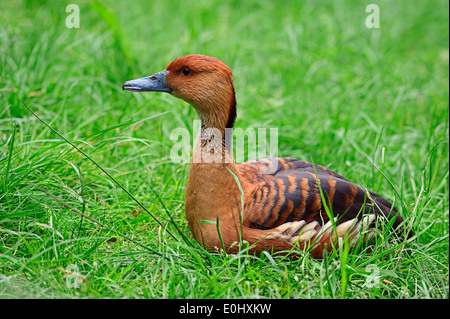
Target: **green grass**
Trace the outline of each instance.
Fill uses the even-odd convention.
[[[190,1],[76,2],[80,8],[80,29],[65,28],[68,1],[14,1],[2,3],[0,22],[0,298],[449,298],[449,222],[448,1],[376,1],[380,8],[380,29],[365,28],[367,2],[341,1]],[[372,248],[345,253],[345,245],[321,261],[306,256],[293,260],[266,253],[257,258],[244,252],[231,256],[207,253],[193,241],[184,217],[184,190],[190,165],[170,162],[171,130],[180,127],[191,130],[196,114],[186,103],[164,94],[134,94],[120,90],[124,81],[160,72],[173,58],[190,53],[200,53],[221,58],[234,72],[238,106],[237,128],[278,128],[279,154],[320,163],[395,202],[414,230],[416,237],[405,245],[383,232]],[[24,102],[47,123],[94,160],[90,160],[31,115]]]

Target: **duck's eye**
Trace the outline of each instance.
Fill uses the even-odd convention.
[[[181,74],[185,76],[189,76],[191,74],[191,70],[189,68],[185,67],[181,70]]]

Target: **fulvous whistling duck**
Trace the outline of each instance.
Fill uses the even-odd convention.
[[[354,244],[357,238],[365,240],[374,234],[374,223],[379,219],[393,220],[393,228],[397,228],[403,220],[391,203],[380,196],[352,183],[338,174],[324,167],[293,158],[277,158],[257,160],[236,164],[233,158],[233,153],[226,141],[226,134],[233,128],[236,116],[236,102],[232,72],[220,59],[194,54],[177,58],[164,70],[153,75],[124,83],[123,89],[138,92],[150,91],[157,92],[166,92],[187,102],[195,108],[201,120],[201,130],[195,142],[185,194],[185,212],[187,221],[195,239],[209,250],[223,249],[227,252],[234,253],[240,249],[238,243],[247,242],[252,253],[290,251],[295,246],[310,253],[314,258],[322,258],[325,249],[329,251],[338,244],[337,238],[342,237]]]

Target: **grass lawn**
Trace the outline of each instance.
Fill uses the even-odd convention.
[[[50,1],[4,0],[0,14],[0,298],[438,298],[449,298],[449,73],[448,1],[443,0],[415,1],[278,1],[260,0],[238,1]],[[165,68],[173,59],[192,52],[218,57],[233,69],[238,107],[237,128],[278,128],[278,155],[308,160],[327,167],[393,201],[414,230],[416,236],[405,244],[393,241],[383,231],[372,248],[331,254],[320,261],[307,255],[294,260],[267,253],[257,257],[246,254],[228,255],[207,253],[193,241],[184,216],[184,192],[190,165],[170,161],[171,133],[176,127],[191,130],[197,115],[189,105],[164,93],[137,94],[121,90],[124,81],[150,75]],[[66,7],[71,2],[79,6],[80,28],[66,28]],[[379,6],[380,28],[368,28],[366,6],[372,2]],[[73,143],[73,147],[53,130]],[[25,104],[42,120],[35,118]]]

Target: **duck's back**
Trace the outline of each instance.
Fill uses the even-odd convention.
[[[245,221],[249,227],[260,229],[270,229],[275,228],[286,223],[304,220],[306,224],[316,221],[321,226],[329,221],[329,214],[333,214],[336,225],[355,219],[360,220],[365,216],[371,215],[388,217],[388,219],[395,218],[394,227],[398,226],[402,221],[394,206],[384,198],[349,181],[340,175],[322,166],[291,158],[273,158],[242,163],[238,165],[242,175],[254,186],[252,194],[245,202]]]

